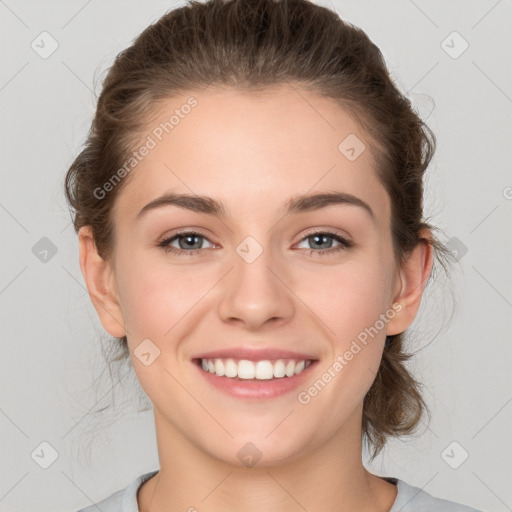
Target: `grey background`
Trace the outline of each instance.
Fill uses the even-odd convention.
[[[161,1],[0,1],[1,45],[0,92],[1,120],[1,264],[0,289],[2,350],[0,424],[2,441],[0,511],[75,511],[124,487],[137,476],[158,467],[152,411],[136,413],[137,384],[129,380],[113,389],[122,399],[120,413],[107,411],[103,417],[90,419],[89,410],[112,399],[108,377],[95,392],[92,386],[103,366],[99,339],[105,334],[88,297],[78,263],[78,246],[62,191],[63,176],[82,145],[95,109],[94,89],[99,95],[102,73],[141,30],[177,4]],[[335,9],[342,17],[364,29],[383,52],[398,86],[407,93],[438,137],[438,150],[428,173],[425,210],[431,221],[443,230],[442,240],[458,251],[459,261],[449,284],[441,282],[429,289],[414,327],[418,339],[410,349],[419,351],[411,364],[425,387],[425,398],[432,411],[432,422],[415,437],[391,441],[381,456],[366,467],[378,474],[399,477],[438,496],[498,512],[512,510],[511,471],[512,386],[510,381],[512,309],[511,241],[512,177],[510,172],[512,123],[510,49],[512,45],[512,1],[327,1],[317,2]],[[58,43],[57,51],[43,59],[30,45],[46,30]],[[453,58],[464,42],[451,32],[456,31],[470,44],[465,53]],[[455,470],[448,463],[459,465],[466,451],[469,457]],[[450,301],[457,305],[450,321]],[[440,321],[445,326],[436,338]]]

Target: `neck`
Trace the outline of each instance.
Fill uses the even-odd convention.
[[[360,415],[355,415],[347,425],[324,444],[287,462],[276,465],[256,466],[250,468],[235,466],[215,458],[192,444],[169,424],[155,409],[155,422],[160,463],[160,471],[141,486],[138,495],[139,512],[161,512],[172,510],[211,512],[222,510],[228,512],[238,511],[242,508],[246,512],[283,512],[299,512],[320,510],[386,512],[390,510],[396,498],[397,490],[396,486],[368,472],[362,464],[361,449]]]

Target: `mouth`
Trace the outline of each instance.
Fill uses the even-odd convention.
[[[308,360],[286,359],[253,361],[245,359],[236,360],[231,358],[223,359],[220,358],[210,359],[201,358],[196,360],[203,370],[219,377],[242,380],[269,380],[285,378],[289,378],[300,374],[313,363],[313,360]]]
[[[310,374],[313,367],[319,362],[315,359],[289,359],[291,358],[257,360],[226,358],[197,358],[192,361],[209,384],[222,391],[238,398],[266,399],[280,396],[291,391],[301,384]]]

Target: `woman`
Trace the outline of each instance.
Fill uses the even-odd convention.
[[[422,179],[434,151],[434,137],[393,84],[379,50],[362,31],[342,21],[334,12],[304,0],[211,1],[191,3],[168,13],[148,28],[119,56],[106,77],[87,144],[67,173],[66,188],[80,242],[80,264],[90,295],[104,329],[124,346],[142,387],[153,403],[160,469],[140,476],[128,486],[97,504],[102,511],[224,510],[470,511],[475,509],[434,497],[400,479],[373,475],[362,464],[362,442],[366,442],[376,457],[389,437],[412,433],[426,408],[419,386],[404,364],[403,334],[415,318],[436,257],[443,264],[447,252],[423,217]]]

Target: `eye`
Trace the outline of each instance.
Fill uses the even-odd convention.
[[[180,256],[185,256],[204,255],[205,253],[203,245],[203,241],[209,239],[199,233],[191,231],[187,231],[178,233],[159,242],[158,246],[163,248],[166,253],[171,253]],[[309,255],[317,254],[321,256],[336,253],[343,250],[346,250],[353,246],[353,242],[346,239],[338,234],[327,231],[315,231],[310,233],[299,242],[301,243],[305,242],[317,246],[312,249],[306,249]],[[333,247],[332,239],[339,244]],[[178,247],[171,245],[177,243]]]
[[[163,248],[166,252],[175,254],[179,256],[185,255],[188,256],[205,253],[201,251],[203,245],[202,240],[209,240],[204,236],[195,232],[186,232],[178,233],[170,237],[165,239],[158,243],[158,246]],[[174,247],[170,244],[178,242],[178,247]]]
[[[353,246],[353,242],[346,239],[338,234],[327,231],[317,231],[310,233],[302,239],[301,243],[305,242],[323,250],[319,250],[309,249],[307,254],[312,255],[316,253],[321,256],[332,254],[341,251],[346,250]],[[338,246],[332,247],[332,238],[338,243]]]

